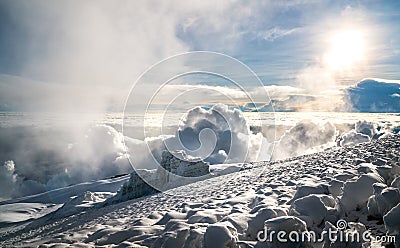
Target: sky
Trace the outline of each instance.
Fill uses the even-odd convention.
[[[211,51],[225,54],[241,61],[255,72],[265,86],[278,85],[271,88],[278,97],[286,97],[295,91],[315,95],[327,94],[356,83],[365,78],[399,79],[400,49],[400,1],[306,1],[302,0],[286,1],[238,1],[234,0],[214,1],[99,1],[84,0],[60,1],[44,1],[40,0],[24,1],[0,0],[0,111],[121,111],[130,89],[139,76],[154,64],[173,55],[193,51]],[[210,84],[206,87],[221,87],[219,80],[207,80],[200,77],[197,84]],[[168,94],[175,94],[182,88],[171,85]],[[222,66],[211,61],[209,66]],[[201,102],[200,96],[194,102]],[[147,91],[145,87],[137,90]],[[241,84],[246,85],[245,78]]]
[[[16,126],[0,128],[0,163],[3,187],[12,190],[0,192],[0,199],[43,191],[43,184],[50,189],[75,183],[119,174],[131,168],[124,156],[126,147],[121,137],[128,137],[134,157],[148,161],[147,151],[150,142],[160,154],[163,150],[162,136],[152,137],[151,132],[156,133],[141,115],[133,115],[123,119],[143,124],[146,141],[131,139],[144,130],[135,126],[120,133],[120,126],[90,125],[107,112],[135,112],[145,115],[148,110],[167,110],[161,121],[168,121],[170,110],[189,113],[193,123],[180,130],[189,137],[198,136],[200,144],[203,129],[211,129],[227,144],[234,140],[241,140],[245,121],[238,111],[216,103],[233,104],[242,110],[251,111],[256,107],[271,112],[271,101],[277,111],[352,111],[353,107],[369,112],[400,112],[400,25],[400,1],[354,1],[334,0],[330,1],[300,0],[287,1],[269,0],[202,0],[192,1],[172,0],[168,1],[142,0],[0,0],[0,111],[17,111],[34,113],[0,114],[0,122],[8,123],[6,119],[14,115]],[[332,125],[320,127],[301,123],[283,138],[291,142],[308,130],[327,141],[337,135]],[[46,112],[37,117],[45,119],[55,112],[56,126],[54,130],[46,126],[39,128],[28,119],[37,112]],[[223,121],[207,121],[220,118],[221,112],[237,125],[232,139],[226,139]],[[259,133],[249,140],[252,152],[266,148],[264,137]],[[227,150],[212,154],[215,162],[230,156]],[[259,118],[260,126],[273,126],[275,118]],[[246,149],[241,142],[234,142],[239,154]],[[347,106],[344,92],[349,92],[351,106]],[[275,129],[267,131],[269,136],[275,136]],[[206,110],[219,109],[218,114]],[[30,123],[26,129],[23,123]],[[178,141],[175,136],[170,141]]]

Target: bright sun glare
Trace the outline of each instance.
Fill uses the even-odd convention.
[[[337,70],[343,70],[350,69],[360,62],[364,59],[365,51],[365,41],[364,36],[362,32],[357,30],[345,30],[334,33],[330,38],[330,47],[324,58],[325,63],[332,69]]]

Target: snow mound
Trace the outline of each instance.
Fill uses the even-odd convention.
[[[313,194],[329,194],[329,186],[325,184],[317,183],[319,184],[311,185],[302,185],[298,186],[296,192],[294,196],[291,200],[290,202],[292,202],[300,198]]]
[[[272,240],[267,243],[270,247],[284,248],[289,247],[287,248],[294,247],[305,247],[303,242],[294,242],[290,241],[289,236],[292,233],[296,232],[300,237],[303,232],[307,231],[307,227],[305,222],[298,218],[293,216],[283,216],[274,218],[265,221],[265,228],[271,232],[269,233],[275,232],[277,233],[282,231],[286,233],[283,237],[281,236],[278,238],[286,239],[288,242],[279,242],[277,235],[274,235]]]
[[[248,228],[246,234],[247,238],[251,240],[255,240],[259,231],[263,230],[264,226],[264,222],[270,219],[282,216],[286,216],[287,212],[283,209],[275,207],[265,207],[267,208],[263,208],[259,209],[252,217],[251,216],[248,222]]]
[[[381,130],[377,130],[382,128],[376,126],[374,123],[365,121],[359,121],[355,123],[355,128],[341,135],[338,140],[338,146],[342,146],[353,145],[361,143],[369,142],[369,141],[378,139],[389,134],[388,132]]]
[[[338,215],[338,209],[337,204],[335,200],[332,196],[326,195],[322,195],[312,194],[301,198],[294,201],[291,207],[290,214],[298,217],[307,223],[307,227],[315,227],[320,225],[326,221],[330,221],[336,223]]]
[[[340,146],[353,145],[361,143],[369,142],[371,140],[369,136],[361,133],[358,133],[354,130],[352,130],[342,135],[340,138],[339,144]]]
[[[374,195],[371,196],[368,201],[368,210],[370,215],[377,218],[381,218],[385,215],[394,207],[399,203],[400,203],[400,193],[399,189],[390,187],[386,187],[386,185],[380,185],[374,184]]]
[[[73,214],[84,211],[84,210],[92,207],[96,205],[95,204],[103,202],[110,197],[114,195],[114,193],[106,192],[93,192],[87,191],[82,194],[78,196],[73,197],[60,208],[52,214],[52,218],[60,218],[72,215]]]
[[[237,232],[235,228],[231,225],[229,223],[227,224],[219,223],[217,224],[209,225],[206,230],[203,240],[203,247],[205,248],[220,247],[235,247],[235,244],[237,240]]]
[[[373,193],[373,187],[374,183],[384,183],[384,180],[378,175],[374,173],[369,173],[365,174],[361,174],[358,178],[354,180],[350,180],[344,183],[343,189],[343,193],[340,198],[340,203],[344,211],[348,214],[352,211],[366,207],[369,198]]]

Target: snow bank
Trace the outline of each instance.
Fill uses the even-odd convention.
[[[352,130],[348,132],[343,134],[340,138],[339,140],[339,144],[340,146],[353,145],[357,144],[371,141],[371,138],[367,135],[360,133],[358,133],[354,130]]]
[[[340,203],[344,211],[348,214],[352,211],[359,209],[365,208],[367,205],[369,197],[373,194],[373,185],[376,183],[384,183],[384,180],[378,175],[374,173],[361,174],[357,179],[350,180],[344,183],[343,189],[343,193],[340,198]]]
[[[318,236],[329,229],[339,230],[336,225],[346,234],[363,234],[367,227],[374,227],[368,232],[373,235],[381,235],[386,231],[399,236],[399,190],[396,177],[400,176],[397,164],[399,160],[398,148],[400,144],[398,137],[390,136],[370,144],[328,150],[322,153],[304,156],[293,160],[269,163],[267,167],[263,164],[221,177],[213,177],[158,194],[104,208],[85,209],[86,213],[77,214],[64,219],[51,220],[43,227],[39,225],[13,233],[1,233],[6,241],[0,241],[0,245],[8,247],[23,241],[28,245],[64,245],[72,243],[84,246],[110,246],[114,244],[122,246],[167,247],[312,247],[369,247],[376,244],[365,242],[341,242],[337,240],[332,242],[325,236],[326,242],[317,244],[308,241],[299,243],[279,242],[277,234],[272,236],[272,242],[263,241],[263,228],[268,229],[268,233],[283,231],[308,236],[305,230],[312,231]],[[78,206],[81,201],[92,201],[96,199],[92,194],[85,194],[73,206]],[[340,219],[347,221],[345,226],[337,224]],[[364,163],[369,159],[373,163]]]
[[[33,203],[29,203],[17,203],[2,205],[0,205],[0,228],[4,225],[12,223],[16,223],[39,218],[44,216],[56,210],[62,206],[61,204],[53,204]]]
[[[298,217],[307,223],[307,227],[316,227],[327,221],[336,223],[338,216],[338,209],[337,204],[335,200],[332,196],[326,195],[312,194],[293,201],[289,214],[293,215]]]
[[[81,212],[96,205],[98,203],[104,202],[107,199],[113,196],[114,194],[115,193],[105,192],[93,192],[87,191],[82,194],[74,197],[73,197],[68,201],[60,208],[52,214],[52,218],[60,218],[72,215],[73,214]]]
[[[389,133],[383,130],[379,131],[377,125],[371,122],[363,121],[359,121],[354,124],[355,125],[354,129],[347,132],[341,135],[338,140],[338,145],[341,146],[352,145],[372,141],[370,140],[375,140],[380,138]]]

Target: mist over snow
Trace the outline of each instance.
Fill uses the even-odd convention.
[[[395,132],[395,130],[385,130],[381,127],[374,123],[365,121],[359,121],[355,123],[355,128],[341,135],[338,139],[338,145],[341,146],[352,145],[372,141],[370,140],[375,140]]]
[[[123,173],[127,173],[132,170],[124,154],[122,139],[122,135],[113,128],[106,125],[93,125],[77,133],[58,128],[9,127],[0,129],[0,161],[5,161],[0,169],[1,185],[0,198],[16,197],[38,193],[72,184],[114,176]]]
[[[397,126],[368,121],[354,121],[347,129],[328,121],[319,121],[301,120],[301,116],[294,118],[282,128],[287,131],[280,131],[274,142],[263,136],[264,130],[272,127],[252,127],[240,111],[236,109],[229,109],[226,105],[218,104],[207,110],[199,107],[189,110],[175,132],[170,135],[151,136],[143,140],[125,136],[113,126],[104,124],[81,124],[77,127],[66,123],[62,126],[47,127],[18,125],[10,123],[0,128],[0,198],[5,199],[33,194],[82,182],[110,177],[133,171],[128,159],[129,158],[135,168],[153,169],[158,167],[164,150],[183,151],[190,157],[199,157],[211,164],[259,161],[272,159],[276,160],[319,151],[327,147],[350,145],[377,139],[397,130]]]
[[[280,139],[278,140],[274,150],[273,157],[275,159],[282,159],[296,156],[317,151],[321,149],[324,146],[332,146],[332,144],[335,140],[337,133],[335,126],[331,122],[319,123],[308,120],[303,121],[299,122],[293,127],[286,131]]]
[[[0,188],[2,189],[2,193],[0,196],[0,200],[3,198],[8,198],[13,196],[14,182],[15,184],[16,179],[16,175],[14,174],[15,166],[13,161],[8,160],[3,163],[5,164],[0,165]]]
[[[385,128],[376,123],[365,121],[357,121],[350,130],[344,131],[340,130],[332,123],[328,121],[324,122],[320,122],[308,120],[302,120],[286,131],[284,133],[276,142],[272,158],[275,160],[288,158],[301,155],[317,152],[329,147],[336,146],[340,146],[353,145],[378,139],[396,132],[396,127],[389,128]]]
[[[184,119],[180,124],[178,129],[174,135],[153,137],[148,138],[144,141],[126,138],[126,143],[129,150],[130,158],[133,163],[135,168],[153,168],[161,158],[162,151],[166,150],[175,151],[184,151],[188,156],[203,158],[201,159],[212,164],[245,162],[270,159],[271,147],[272,141],[268,142],[266,138],[260,133],[255,134],[250,131],[250,127],[241,112],[237,109],[230,110],[227,105],[217,104],[207,110],[198,106],[188,111]],[[147,144],[151,152],[147,152]]]
[[[122,133],[109,125],[99,124],[91,124],[86,127],[60,126],[49,128],[23,126],[1,127],[0,132],[0,160],[2,164],[0,169],[1,189],[0,198],[13,198],[37,193],[82,182],[100,179],[131,172],[132,168],[128,160],[128,156],[135,168],[156,168],[164,150],[179,151],[185,151],[190,157],[199,157],[212,164],[223,163],[245,162],[269,159],[271,146],[261,133],[253,134],[246,120],[238,109],[231,110],[225,105],[218,104],[208,110],[198,107],[189,111],[174,135],[164,135],[153,137],[148,137],[144,140],[125,137],[125,148]]]

